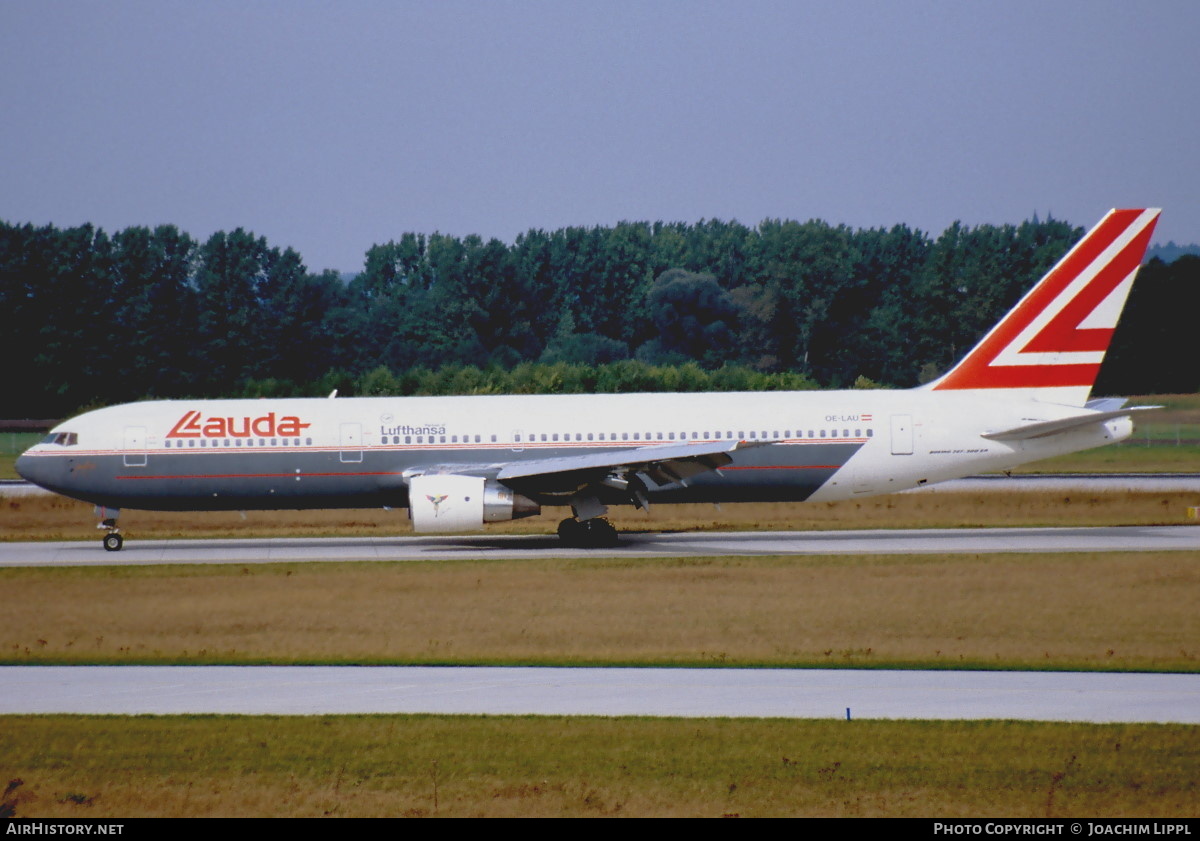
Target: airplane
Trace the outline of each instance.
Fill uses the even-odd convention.
[[[1132,413],[1149,407],[1126,407],[1122,398],[1089,401],[1089,394],[1158,218],[1159,209],[1112,210],[1068,252],[960,362],[934,382],[911,389],[797,392],[337,398],[147,401],[94,410],[64,422],[18,458],[16,468],[30,483],[95,505],[105,549],[117,552],[124,544],[117,522],[120,508],[182,511],[406,507],[416,533],[462,532],[539,513],[542,507],[570,506],[557,534],[571,547],[615,546],[618,532],[603,516],[612,504],[647,508],[652,502],[833,501],[891,493],[1121,441],[1132,433]]]

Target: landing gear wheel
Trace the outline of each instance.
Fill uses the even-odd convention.
[[[558,535],[565,545],[577,548],[609,548],[617,545],[618,539],[618,534],[616,530],[605,518],[595,518],[581,522],[573,518],[568,518],[559,523]]]
[[[573,518],[567,518],[560,522],[557,531],[559,537],[563,544],[570,547],[581,548],[585,546],[586,532],[587,532],[586,525]]]
[[[105,535],[103,539],[103,545],[106,551],[114,552],[122,550],[123,544],[123,538],[121,534],[113,532]]]
[[[618,532],[606,519],[596,518],[587,521],[583,524],[587,527],[586,538],[588,547],[597,548],[610,548],[616,546],[618,542]]]

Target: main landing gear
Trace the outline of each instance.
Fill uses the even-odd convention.
[[[608,548],[618,545],[618,533],[614,526],[605,519],[599,517],[581,521],[572,517],[562,520],[558,527],[558,535],[564,545],[577,548]]]
[[[120,551],[123,546],[123,537],[117,525],[117,519],[119,515],[119,509],[106,508],[101,506],[96,506],[96,515],[102,518],[97,527],[106,531],[102,541],[105,550],[111,552]]]

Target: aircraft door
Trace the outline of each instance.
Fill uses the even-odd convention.
[[[912,455],[914,450],[913,424],[911,415],[892,415],[891,420],[891,451],[893,455]]]
[[[341,423],[340,428],[340,461],[344,463],[361,463],[363,459],[361,423]]]
[[[123,458],[125,467],[143,467],[147,465],[146,433],[146,427],[127,427],[125,430]]]

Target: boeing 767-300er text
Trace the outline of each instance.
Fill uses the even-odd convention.
[[[532,515],[543,506],[570,506],[573,516],[562,521],[558,534],[571,545],[612,545],[617,533],[603,517],[609,505],[684,502],[837,500],[888,493],[1120,441],[1132,433],[1131,408],[1118,399],[1087,400],[1158,217],[1158,210],[1111,210],[947,375],[915,389],[804,392],[150,401],[91,411],[61,424],[16,460],[18,473],[44,488],[96,504],[109,551],[123,546],[116,522],[119,509],[212,510],[408,507],[416,532],[456,532]]]

